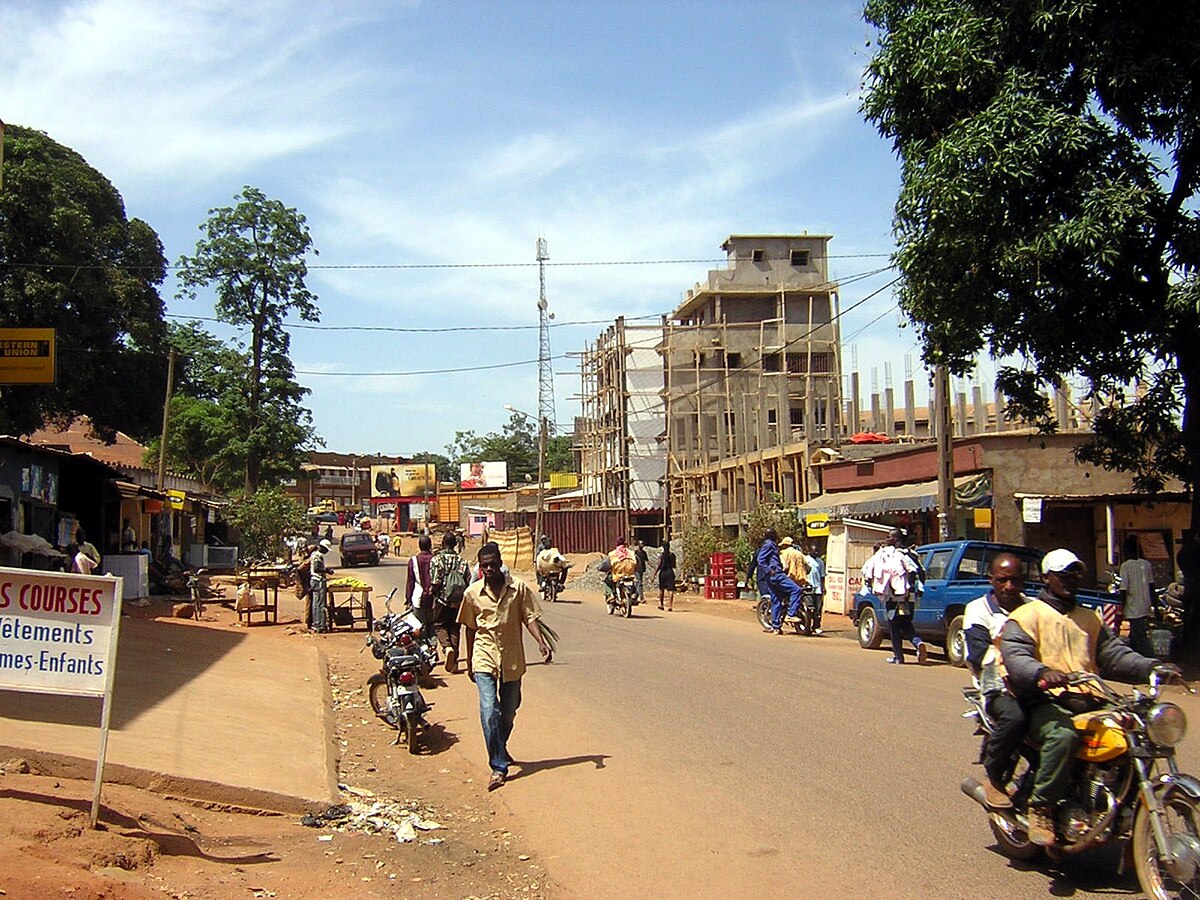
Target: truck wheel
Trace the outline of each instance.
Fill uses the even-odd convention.
[[[863,649],[878,649],[882,644],[884,635],[879,623],[875,610],[871,606],[866,606],[860,612],[857,623],[858,642]]]
[[[963,629],[964,617],[960,615],[953,618],[948,626],[945,641],[946,659],[954,666],[963,668],[966,664],[966,654],[965,634]]]

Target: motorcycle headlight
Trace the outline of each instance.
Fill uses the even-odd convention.
[[[1186,716],[1181,708],[1174,703],[1164,702],[1155,704],[1150,710],[1146,719],[1146,730],[1149,737],[1156,745],[1164,747],[1174,747],[1182,742],[1187,730]]]

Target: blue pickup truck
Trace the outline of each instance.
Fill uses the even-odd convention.
[[[924,592],[914,614],[914,628],[922,639],[945,648],[947,661],[956,666],[965,666],[966,648],[963,633],[963,614],[967,604],[990,590],[987,574],[994,558],[1001,553],[1012,553],[1025,562],[1026,578],[1025,594],[1032,597],[1041,589],[1040,562],[1044,552],[1025,547],[978,541],[958,541],[927,544],[915,548],[925,572]],[[860,646],[866,649],[877,649],[889,635],[882,601],[869,593],[855,595],[851,615],[855,623]],[[1080,605],[1100,611],[1105,604],[1115,601],[1107,594],[1082,590],[1077,594]]]

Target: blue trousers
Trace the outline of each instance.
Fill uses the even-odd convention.
[[[318,632],[325,632],[329,631],[328,613],[326,599],[326,581],[324,577],[314,577],[311,582],[312,586],[310,602],[312,629]]]
[[[479,695],[481,724],[491,770],[506,774],[512,759],[507,749],[507,741],[511,734],[516,714],[521,702],[521,679],[501,683],[493,674],[476,672],[475,681]]]
[[[793,617],[798,615],[802,599],[802,589],[796,582],[786,575],[781,574],[764,579],[761,583],[766,584],[772,599],[771,608],[772,626],[777,629],[782,628],[783,606],[784,600],[787,600],[788,615]]]

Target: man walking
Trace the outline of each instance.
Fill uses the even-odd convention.
[[[466,628],[467,675],[478,687],[481,724],[491,771],[488,790],[495,790],[505,783],[512,760],[507,745],[521,700],[521,680],[527,668],[521,630],[523,625],[537,642],[544,661],[550,661],[551,650],[542,634],[538,621],[541,613],[535,593],[521,581],[503,572],[499,548],[489,544],[479,550],[478,563],[483,578],[466,589],[456,620]]]
[[[460,641],[460,628],[457,617],[466,587],[470,580],[470,567],[457,552],[458,541],[453,531],[443,534],[443,547],[432,559],[429,566],[429,574],[433,602],[433,629],[444,654],[446,672],[453,674],[457,673]]]
[[[1124,617],[1129,623],[1129,644],[1138,653],[1148,656],[1153,655],[1149,641],[1148,623],[1152,610],[1152,596],[1154,589],[1154,574],[1152,564],[1142,556],[1140,543],[1135,535],[1127,542],[1127,558],[1120,567],[1119,573],[1125,597]]]
[[[431,550],[432,543],[429,536],[423,534],[418,541],[419,552],[408,560],[405,594],[407,603],[414,609],[422,623],[425,634],[432,628],[433,622],[432,598],[430,594],[432,582],[430,568],[433,557]]]

